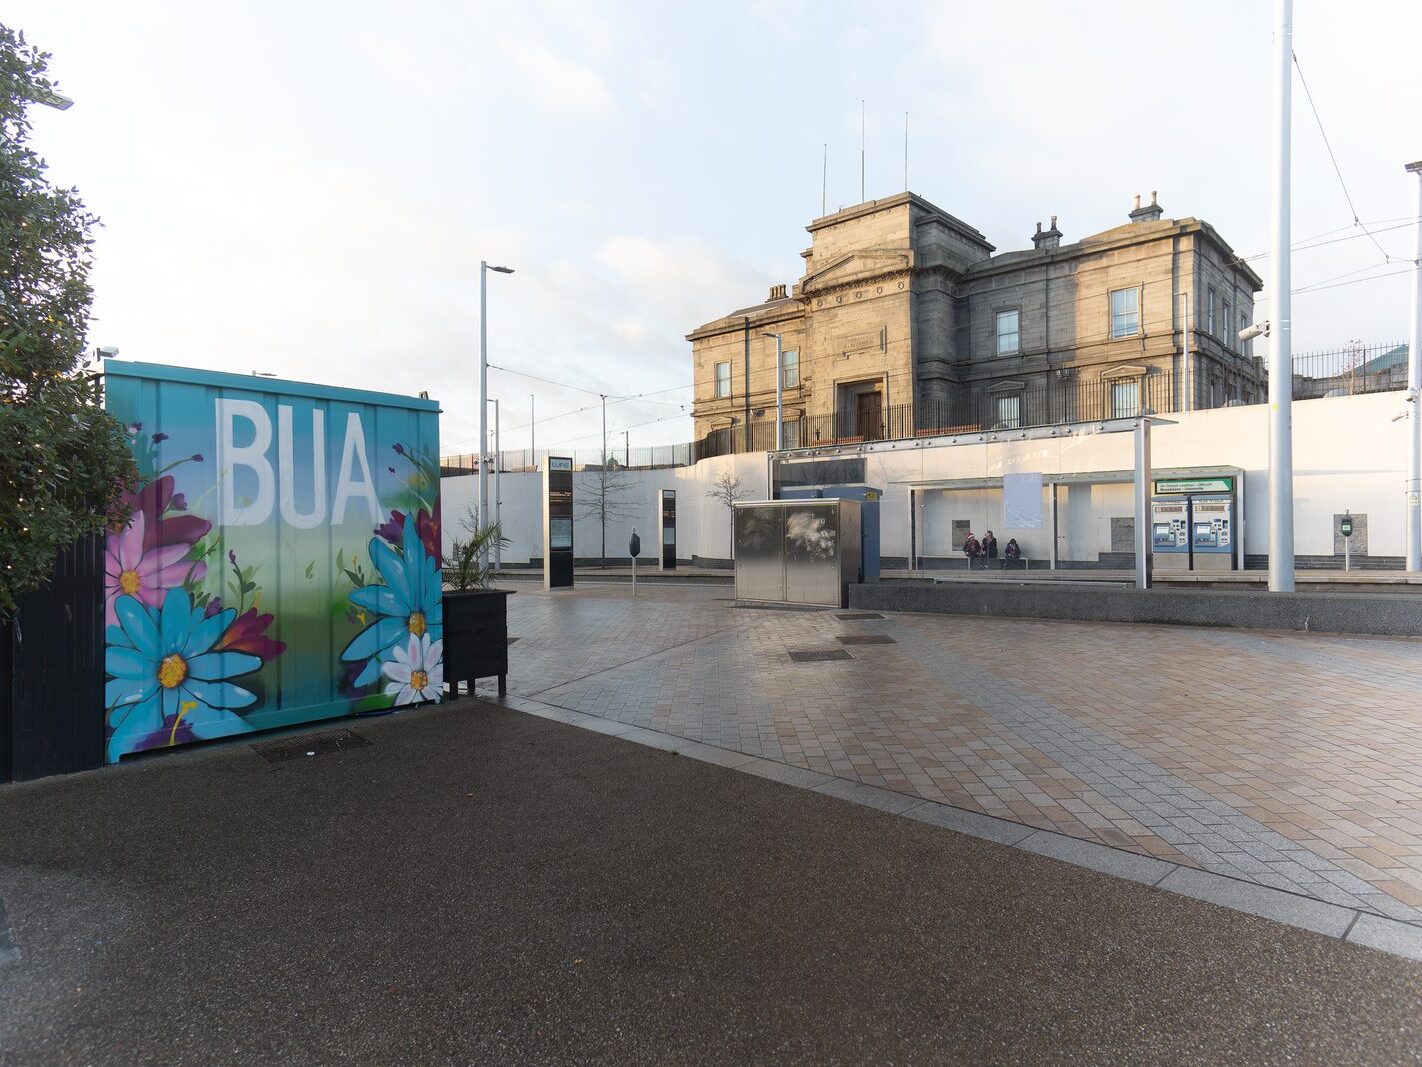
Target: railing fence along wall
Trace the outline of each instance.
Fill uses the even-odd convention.
[[[895,405],[880,409],[868,425],[860,411],[847,410],[828,415],[807,416],[785,425],[785,448],[857,444],[873,440],[897,440],[1046,426],[1179,412],[1185,409],[1181,376],[1175,372],[1154,372],[1136,376],[1106,377],[1092,381],[1070,380],[966,386],[960,394],[944,401]],[[1294,357],[1294,398],[1303,400],[1405,389],[1407,382],[1408,344],[1355,344]],[[574,458],[575,470],[596,470],[605,465],[633,469],[657,469],[688,466],[718,456],[775,450],[774,419],[752,423],[750,435],[740,423],[716,429],[697,440],[681,444],[618,448],[611,439],[605,458],[598,448],[557,452]],[[498,463],[504,472],[539,472],[546,451],[503,450]],[[1207,396],[1208,384],[1196,380],[1194,409],[1250,403],[1247,395]],[[443,457],[440,470],[444,476],[478,473],[478,455],[465,454]]]

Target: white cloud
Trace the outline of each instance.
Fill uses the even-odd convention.
[[[614,113],[616,108],[613,98],[601,76],[595,71],[556,54],[538,41],[502,36],[500,40],[500,48],[522,77],[524,89],[531,93],[547,111],[562,117],[602,117]]]

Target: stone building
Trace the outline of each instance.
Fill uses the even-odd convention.
[[[694,366],[696,435],[725,434],[739,447],[774,448],[775,337],[782,338],[784,447],[1106,418],[1261,401],[1266,391],[1264,369],[1236,332],[1253,320],[1253,300],[1263,283],[1209,224],[1196,218],[1166,219],[1154,193],[1148,207],[1137,198],[1126,224],[1065,244],[1055,216],[1045,231],[1039,222],[1029,249],[999,253],[978,230],[910,192],[840,210],[810,223],[803,275],[791,290],[775,285],[764,302],[737,310],[690,332]]]

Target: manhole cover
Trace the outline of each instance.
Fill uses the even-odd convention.
[[[884,615],[874,612],[860,612],[856,613],[842,613],[835,616],[841,620],[864,620],[883,619]]]
[[[284,738],[251,745],[253,749],[270,762],[281,762],[369,746],[371,742],[350,730],[338,730]]]
[[[858,635],[840,636],[836,639],[841,643],[847,645],[863,645],[896,643],[895,639],[888,635],[875,634],[871,635]]]
[[[802,650],[789,652],[790,659],[795,662],[815,662],[853,659],[849,653],[842,649],[820,649],[818,650]]]

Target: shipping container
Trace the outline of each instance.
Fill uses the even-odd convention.
[[[105,759],[111,763],[132,752],[438,699],[442,689],[442,596],[437,403],[426,399],[110,359],[105,364],[105,406],[126,425],[140,476],[128,527],[108,533],[105,562]]]

